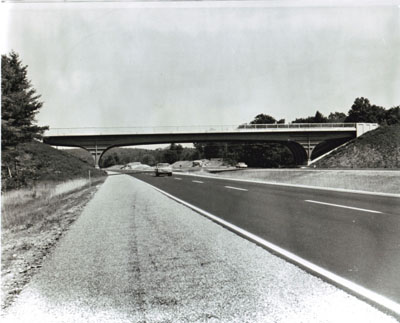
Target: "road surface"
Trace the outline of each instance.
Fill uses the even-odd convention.
[[[400,304],[400,198],[393,197],[342,192],[235,181],[203,177],[187,176],[176,174],[171,178],[157,178],[152,174],[137,174],[132,176],[149,183],[187,202],[254,234],[338,275],[367,288]]]
[[[393,323],[397,320],[371,306],[266,251],[163,195],[150,186],[127,175],[115,175],[108,178],[64,237],[51,256],[46,259],[41,270],[26,287],[1,319],[2,322],[72,323],[83,322],[103,323],[160,322],[204,322],[321,323],[357,322],[370,323]]]

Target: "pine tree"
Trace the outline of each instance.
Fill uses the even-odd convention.
[[[2,136],[2,150],[15,146],[20,143],[30,141],[33,139],[40,139],[43,132],[49,127],[41,127],[35,124],[35,116],[44,103],[39,101],[40,95],[36,95],[36,91],[32,86],[27,77],[27,66],[23,66],[18,54],[12,51],[9,55],[2,55],[1,60],[1,91],[2,95],[1,100],[2,128],[1,132]]]

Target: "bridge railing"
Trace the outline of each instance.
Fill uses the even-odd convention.
[[[315,129],[328,130],[333,128],[340,129],[356,129],[356,123],[302,123],[280,124],[252,124],[230,125],[192,126],[169,126],[147,127],[105,127],[63,128],[51,128],[45,132],[44,136],[56,136],[79,135],[101,135],[124,134],[145,134],[178,133],[199,133],[232,132],[247,132],[264,130],[267,131],[274,131],[275,128],[278,131],[283,131],[286,129]]]
[[[238,126],[238,129],[262,129],[264,128],[271,129],[292,128],[290,129],[297,128],[355,128],[357,124],[353,123],[292,123],[290,124],[243,124]]]

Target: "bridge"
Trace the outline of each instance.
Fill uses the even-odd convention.
[[[97,128],[93,127],[83,128],[52,128],[46,132],[43,138],[44,143],[55,146],[80,147],[90,152],[94,158],[95,166],[99,168],[99,162],[104,153],[111,148],[122,146],[179,143],[208,142],[268,142],[281,143],[287,146],[292,153],[296,164],[301,165],[308,164],[314,159],[348,141],[378,127],[378,124],[366,123],[310,123],[306,124],[250,124],[222,126],[221,125],[211,126],[155,127],[121,127]]]

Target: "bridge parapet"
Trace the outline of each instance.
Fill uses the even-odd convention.
[[[362,131],[363,128],[367,129],[369,124],[360,124],[364,126],[358,127],[356,123],[294,123],[290,124],[253,124],[231,125],[185,126],[170,126],[148,127],[96,127],[74,128],[52,128],[45,132],[45,136],[71,136],[94,135],[144,134],[161,134],[166,133],[170,134],[189,133],[216,133],[251,132],[262,132],[311,131],[346,131],[359,129],[363,133],[370,130]]]

